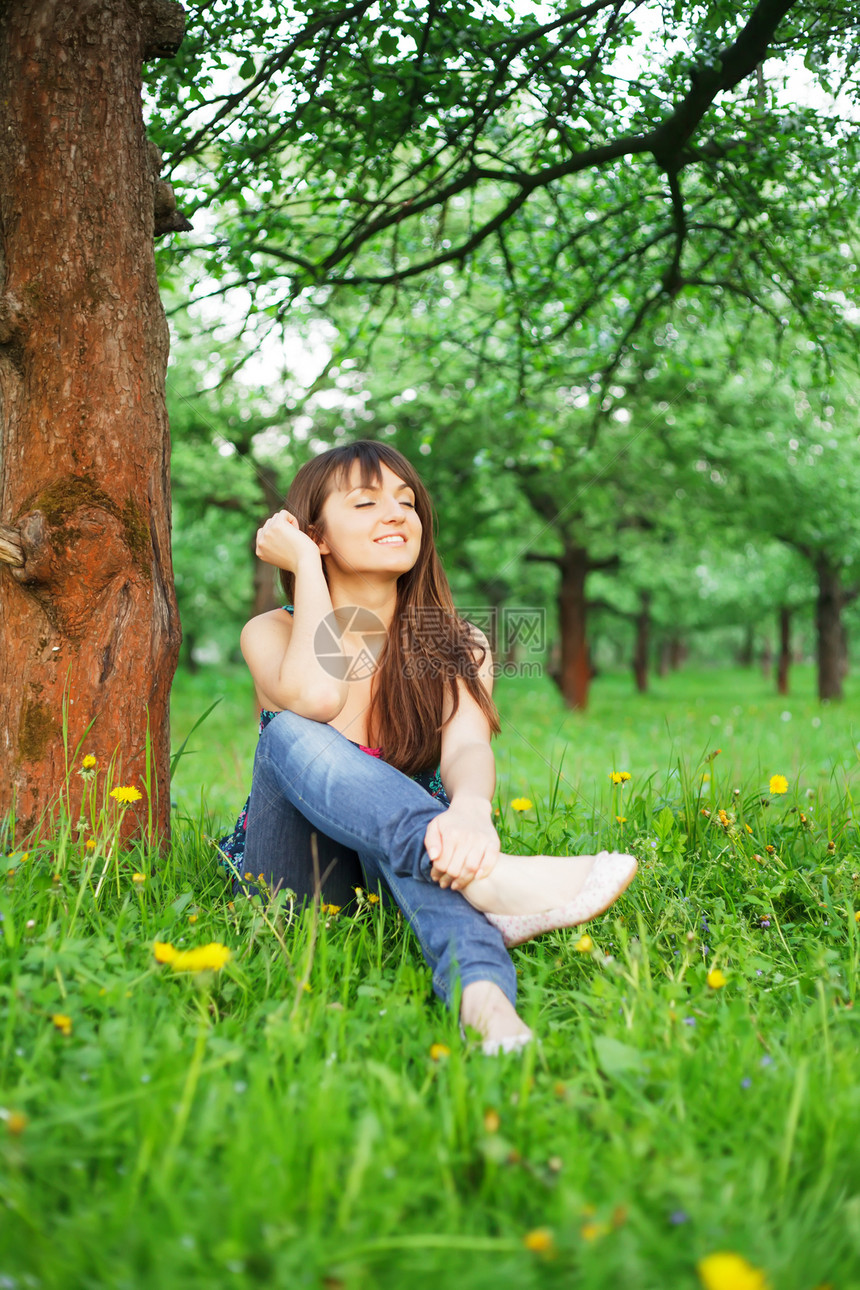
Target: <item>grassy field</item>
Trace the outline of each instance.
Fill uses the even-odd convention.
[[[0,1287],[429,1287],[631,1287],[724,1290],[856,1290],[860,1285],[860,1010],[855,1006],[860,955],[860,847],[854,815],[860,708],[854,699],[822,709],[813,699],[811,673],[797,669],[795,697],[778,699],[757,672],[680,673],[656,682],[651,696],[633,696],[628,676],[601,677],[588,715],[567,714],[549,684],[523,680],[500,683],[499,826],[509,850],[574,852],[608,845],[634,851],[643,861],[634,887],[587,932],[556,933],[515,951],[523,1013],[542,1041],[519,1056],[487,1060],[435,1001],[419,950],[395,913],[368,905],[353,919],[230,900],[205,838],[231,822],[248,789],[255,732],[250,692],[239,673],[181,677],[175,694],[175,747],[214,698],[223,700],[189,741],[174,781],[176,839],[168,859],[111,849],[122,810],[94,768],[85,828],[60,819],[51,845],[8,852],[0,915],[3,1018],[0,1111]],[[156,961],[156,942],[184,951],[218,942],[233,951],[223,968]]]

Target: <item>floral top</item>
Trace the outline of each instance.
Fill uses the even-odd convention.
[[[239,815],[232,832],[218,840],[216,845],[220,855],[220,867],[231,877],[241,878],[244,872],[244,857],[247,826],[247,818],[250,795]],[[415,773],[410,777],[432,796],[438,799],[446,806],[450,805],[441,779],[440,768]],[[263,709],[260,714],[259,733],[261,734],[278,713],[274,711]],[[384,760],[381,748],[371,748],[355,743],[366,754]],[[292,606],[284,606],[286,610],[292,614]]]

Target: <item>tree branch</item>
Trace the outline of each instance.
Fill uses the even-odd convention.
[[[16,568],[23,568],[25,563],[22,545],[18,531],[8,526],[0,524],[0,563],[8,564]]]

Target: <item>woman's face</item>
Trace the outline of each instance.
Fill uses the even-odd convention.
[[[397,576],[414,567],[421,549],[422,525],[415,508],[415,495],[412,488],[385,465],[381,464],[381,480],[379,484],[362,485],[360,467],[357,461],[352,464],[349,477],[342,488],[334,488],[327,497],[322,510],[324,537],[319,543],[321,553],[345,573],[372,573],[389,572]]]

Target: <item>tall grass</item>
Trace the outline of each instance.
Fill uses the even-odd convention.
[[[542,1041],[519,1056],[487,1060],[432,997],[429,972],[398,914],[366,903],[354,918],[231,899],[205,838],[234,813],[246,791],[254,736],[250,698],[237,682],[197,677],[177,696],[176,747],[221,686],[225,697],[192,739],[176,770],[177,828],[171,854],[114,853],[98,898],[94,893],[116,820],[101,768],[91,786],[98,809],[84,830],[60,816],[54,838],[26,855],[11,849],[0,903],[2,1020],[0,1286],[151,1286],[470,1287],[698,1287],[698,1261],[720,1249],[740,1254],[778,1290],[860,1287],[860,1100],[857,1096],[860,847],[853,812],[855,710],[771,698],[760,678],[741,673],[671,678],[653,700],[630,697],[625,678],[605,678],[586,717],[564,713],[548,688],[510,682],[499,694],[505,722],[497,821],[508,849],[569,851],[621,845],[643,858],[638,880],[610,912],[586,929],[547,936],[515,951],[523,1013]],[[153,945],[168,942],[178,951],[215,942],[233,949],[222,970],[182,973],[155,959]],[[786,793],[769,791],[773,774],[789,779]],[[609,771],[628,770],[631,780],[613,786]]]

